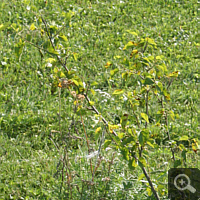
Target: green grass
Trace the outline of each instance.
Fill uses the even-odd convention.
[[[67,24],[62,33],[67,37],[66,48],[78,55],[77,61],[71,56],[67,61],[67,68],[75,70],[84,82],[91,85],[94,90],[99,89],[111,95],[115,89],[128,87],[123,84],[120,72],[110,80],[110,69],[123,68],[115,56],[127,56],[126,52],[122,50],[125,44],[131,40],[135,40],[136,36],[129,34],[127,30],[135,31],[140,37],[149,37],[154,39],[158,46],[156,53],[165,57],[165,63],[169,71],[177,71],[181,72],[170,88],[171,98],[169,109],[173,109],[174,113],[179,115],[175,121],[169,121],[169,128],[174,140],[178,140],[182,135],[187,135],[191,139],[199,139],[199,113],[200,107],[198,103],[199,95],[199,36],[197,24],[197,12],[198,4],[196,0],[184,1],[160,0],[102,1],[55,1],[51,0],[45,5],[44,1],[9,1],[5,0],[0,3],[0,25],[10,21],[13,28],[9,27],[5,30],[0,31],[0,162],[0,199],[69,199],[69,191],[66,173],[64,177],[64,183],[61,193],[60,188],[62,180],[61,165],[57,168],[61,155],[64,150],[59,132],[60,128],[65,136],[64,144],[67,144],[70,172],[73,176],[71,183],[72,187],[73,199],[128,199],[154,199],[148,191],[148,185],[139,168],[134,171],[129,170],[127,164],[117,151],[112,165],[107,161],[112,159],[113,150],[108,151],[102,150],[102,160],[95,177],[95,187],[81,180],[91,180],[90,162],[85,157],[88,153],[84,130],[79,116],[75,116],[76,126],[72,126],[74,101],[67,90],[61,91],[61,122],[59,126],[59,94],[58,90],[52,95],[51,90],[53,67],[47,67],[47,60],[50,56],[44,52],[44,57],[42,58],[37,48],[27,43],[19,58],[15,55],[15,49],[21,38],[25,38],[28,30],[32,36],[31,42],[35,44],[47,40],[39,33],[42,22],[34,15],[41,10],[43,16],[50,26],[54,24],[59,26],[58,31],[63,24]],[[163,188],[163,193],[159,194],[162,200],[167,198],[167,170],[173,166],[170,151],[165,149],[163,143],[163,150],[150,150],[148,160],[149,166],[147,170],[156,186]],[[107,96],[97,91],[95,95],[89,94],[96,107],[107,120],[114,123],[115,117],[129,111],[125,104],[117,104],[114,99]],[[97,151],[101,135],[95,134],[96,128],[102,125],[91,111],[83,120],[90,142],[91,148]],[[186,164],[182,163],[182,167],[199,167],[199,149],[195,155],[189,143]],[[66,14],[70,11],[74,13],[69,26]],[[60,154],[56,149],[49,136],[51,132],[51,137],[60,148]],[[107,69],[103,66],[109,61],[113,63],[111,67]],[[37,27],[33,32],[29,30],[32,23]],[[79,136],[83,139],[68,138],[69,135]],[[181,153],[177,150],[176,156],[181,159]],[[106,177],[110,177],[110,181],[101,181]],[[152,104],[150,108],[157,109],[156,105]],[[92,160],[94,167],[96,158]],[[107,174],[110,165],[110,175]],[[58,68],[62,67],[57,63]],[[58,175],[54,176],[57,171]]]

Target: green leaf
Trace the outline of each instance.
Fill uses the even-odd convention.
[[[154,148],[154,146],[151,142],[147,141],[146,143],[153,148]]]
[[[127,50],[126,49],[131,47],[134,46],[135,43],[133,41],[129,41],[124,47],[123,50]]]
[[[133,35],[137,36],[139,35],[135,32],[130,30],[127,30],[127,32]]]
[[[144,40],[148,41],[149,44],[156,46],[156,44],[154,40],[150,38],[147,38]]]
[[[79,87],[79,84],[77,80],[73,79],[71,79],[77,87],[78,85]]]
[[[147,163],[146,165],[146,161],[144,157],[140,157],[138,161],[139,166],[142,167],[146,167]]]
[[[47,50],[52,54],[57,55],[59,55],[59,51],[58,53],[56,50],[55,51],[53,47],[49,47]]]
[[[130,58],[134,57],[132,56],[138,53],[138,49],[137,51],[136,49],[132,51],[130,55]]]
[[[112,141],[110,140],[105,140],[103,148],[104,148],[104,149],[108,147]]]
[[[174,164],[174,168],[176,168],[182,164],[181,160],[179,159],[177,160],[175,160]]]
[[[171,111],[173,110],[169,111],[170,118],[174,121],[174,119],[175,115],[173,111]]]
[[[36,29],[35,25],[34,24],[33,22],[30,27],[31,32],[32,31]]]
[[[149,131],[147,129],[143,129],[140,133],[139,138],[139,144],[140,142],[141,146],[145,146],[144,145],[148,139],[149,137]]]
[[[125,133],[118,133],[119,140],[120,139],[122,139],[123,138]]]
[[[149,123],[148,115],[145,113],[141,113],[141,117],[148,123]]]
[[[21,40],[20,38],[19,44],[18,42],[14,47],[15,51],[15,54],[17,58],[18,60],[22,52],[24,45],[24,44]]]
[[[126,145],[130,143],[133,144],[135,144],[135,140],[137,140],[132,136],[125,138],[121,144],[124,145]]]
[[[114,95],[119,95],[124,93],[125,92],[121,89],[118,89],[114,91],[113,94]]]
[[[161,56],[156,56],[156,60],[162,60]]]
[[[94,104],[94,102],[93,101],[89,101],[89,103],[92,107]]]
[[[178,141],[182,141],[186,140],[186,141],[190,138],[186,135],[184,135],[178,139],[180,140]]]
[[[91,86],[95,86],[99,84],[95,81],[94,80],[91,84]]]
[[[120,123],[122,127],[122,129],[125,129],[126,123],[127,125],[128,116],[129,115],[125,114],[121,117],[120,122]]]
[[[79,106],[76,113],[77,115],[82,116],[86,114],[86,109],[81,106]]]
[[[32,35],[28,34],[26,36],[26,40],[30,42],[32,37],[30,36]]]
[[[73,53],[74,60],[77,61],[78,55],[77,53]]]
[[[142,180],[145,176],[143,172],[138,178],[138,181]]]
[[[172,77],[178,77],[179,71],[174,71],[176,72],[169,73],[169,75],[167,76]]]
[[[134,170],[138,165],[135,161],[134,157],[133,159],[130,159],[129,162],[128,167],[129,165],[129,169]]]
[[[0,27],[0,31],[2,31],[6,29],[6,28],[12,23],[8,22],[4,24],[1,24]]]
[[[158,81],[157,83],[156,83],[161,92],[163,91],[163,87],[162,83]]]
[[[59,35],[59,37],[58,35],[59,39],[65,42],[68,42],[68,40],[66,36],[64,35]]]
[[[119,149],[121,150],[121,154],[122,154],[124,159],[128,161],[129,159],[129,153],[128,149],[124,148]]]
[[[115,69],[110,71],[110,73],[111,77],[115,75],[119,70],[120,69],[116,68]]]
[[[144,84],[146,85],[150,85],[154,84],[154,81],[150,78],[145,78]]]

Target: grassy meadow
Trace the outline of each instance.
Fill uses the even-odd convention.
[[[199,55],[198,7],[199,3],[195,0],[176,1],[172,0],[98,0],[60,0],[56,1],[52,0],[1,0],[0,5],[0,199],[78,199],[147,200],[155,199],[148,182],[139,166],[134,169],[129,168],[129,164],[110,139],[112,135],[107,129],[102,121],[103,116],[109,124],[116,125],[121,123],[122,117],[127,115],[132,116],[133,114],[126,100],[126,91],[133,91],[137,80],[133,78],[124,81],[122,73],[126,68],[121,59],[129,56],[128,51],[122,49],[130,41],[136,41],[140,38],[152,38],[158,46],[154,51],[166,66],[169,73],[174,71],[178,72],[178,76],[174,78],[169,88],[170,94],[170,102],[166,102],[167,109],[173,111],[171,117],[167,122],[167,127],[156,123],[156,114],[158,110],[155,98],[149,100],[149,120],[156,124],[150,131],[153,144],[144,150],[146,169],[160,198],[167,199],[167,173],[170,168],[177,167],[200,168],[200,155],[198,142],[200,138],[199,113],[200,108],[199,99],[199,82],[200,78]],[[58,81],[57,75],[65,78],[63,66],[58,62],[58,58],[65,59],[69,52],[69,56],[66,60],[66,66],[77,79],[82,81],[85,91],[81,92],[76,90],[74,85],[67,87],[57,87]],[[46,34],[46,25],[54,43],[60,47],[59,54],[53,50]],[[86,93],[100,114],[95,114],[82,94]],[[139,134],[135,119],[129,123],[130,129]],[[121,99],[112,93],[118,89],[123,89],[125,92]],[[82,104],[87,112],[77,115],[77,105]],[[145,103],[136,108],[135,113],[139,115],[144,109]],[[171,136],[171,141],[167,141],[165,133],[166,128]],[[174,150],[176,161],[172,160],[171,146]],[[139,122],[141,127],[145,127],[145,123],[141,118]],[[80,101],[74,99],[73,91],[77,91],[76,97]],[[124,131],[116,130],[117,134]]]

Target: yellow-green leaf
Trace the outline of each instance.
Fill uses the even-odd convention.
[[[101,127],[98,127],[95,131],[95,133],[98,133],[101,129]]]
[[[105,66],[105,68],[107,68],[113,64],[109,61],[108,61]]]
[[[6,22],[8,23],[2,24],[0,26],[0,31],[2,31],[6,29],[10,24],[10,22]]]
[[[78,80],[77,82],[75,79],[71,79],[77,87],[78,86],[79,86]]]
[[[179,141],[189,140],[187,139],[189,139],[187,135],[183,135],[180,139],[179,137]]]
[[[139,165],[142,167],[146,167],[147,163],[146,165],[146,161],[144,157],[140,157],[138,161],[139,161]]]
[[[94,102],[93,101],[89,101],[90,106],[91,105],[94,105]]]
[[[30,27],[30,31],[31,29],[32,31],[36,29],[35,25],[34,24],[33,22]]]
[[[130,58],[134,57],[132,56],[138,53],[138,50],[133,50],[130,55]]]
[[[66,36],[64,35],[59,35],[59,38],[64,41],[67,42],[68,40]]]
[[[73,53],[74,60],[77,61],[78,55],[77,53]]]
[[[178,77],[179,71],[176,71],[171,73],[167,76],[172,77]]]
[[[153,148],[154,148],[154,146],[151,142],[147,141],[146,143]]]
[[[141,113],[141,117],[148,123],[149,123],[148,115],[145,113]]]
[[[135,32],[130,30],[127,30],[127,32],[133,35],[137,36],[139,35]]]
[[[52,58],[50,58],[46,59],[46,61],[47,63],[51,63],[56,62],[56,59]]]
[[[92,89],[91,90],[91,91],[94,96],[96,92]]]
[[[124,94],[123,93],[125,92],[121,89],[118,89],[114,91],[113,94],[114,95]]]
[[[156,60],[162,60],[161,56],[156,56]]]
[[[110,71],[111,76],[114,76],[119,70],[120,69],[116,68],[115,69]]]
[[[138,181],[142,180],[145,176],[143,173],[138,177]]]
[[[124,46],[123,50],[128,49],[126,48],[130,47],[134,46],[134,42],[130,41]]]

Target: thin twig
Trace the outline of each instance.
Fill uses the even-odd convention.
[[[146,114],[148,117],[148,99],[149,95],[148,97],[149,93],[149,90],[147,90],[146,99]],[[147,129],[147,120],[145,124],[145,129]]]
[[[88,150],[88,154],[90,154],[90,149],[89,142],[85,128],[84,123],[82,118],[82,114],[81,117],[81,119],[84,131],[87,143]],[[91,158],[90,161],[91,173],[93,173],[93,170]]]
[[[143,54],[146,50],[148,45],[148,39],[147,37],[147,41],[145,46],[142,52]]]
[[[169,142],[171,140],[168,128],[168,118],[167,113],[166,111],[164,116],[165,120],[165,123],[167,128],[167,132],[166,132]],[[170,142],[170,147],[172,154],[172,156],[175,163],[176,158],[175,160],[175,153],[173,148],[172,147],[171,143]],[[161,98],[161,103],[162,109],[164,109],[163,98]]]
[[[92,182],[94,180],[94,176],[96,169],[96,167],[99,155],[101,150],[101,145],[102,147],[103,140],[105,133],[105,126],[104,129],[102,133],[102,135],[99,146],[98,153],[97,155],[95,164],[92,176]]]
[[[174,78],[172,78],[167,87],[167,91],[168,90],[174,80]]]
[[[136,114],[135,113],[134,108],[131,101],[129,100],[130,103],[132,107],[133,113],[136,119],[138,126],[139,129],[140,127],[140,126],[138,118]]]
[[[55,47],[54,43],[53,43],[51,35],[49,33],[46,21],[44,19],[42,16],[41,14],[41,16],[42,20],[45,26],[46,31],[51,44],[54,50],[56,50]],[[57,55],[57,58],[62,66],[64,67],[67,72],[69,71],[65,64],[63,62],[61,58]]]

